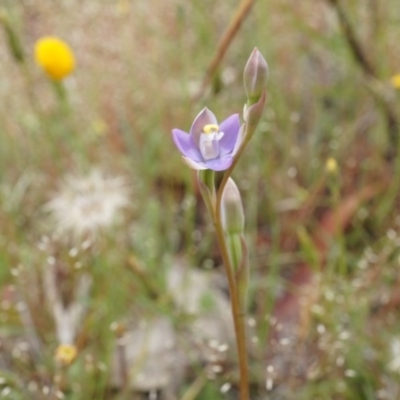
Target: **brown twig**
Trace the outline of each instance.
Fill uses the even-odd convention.
[[[355,59],[366,73],[376,78],[376,73],[375,69],[370,60],[369,60],[356,36],[353,28],[339,0],[328,0],[332,5],[335,9],[337,13],[346,39]]]
[[[248,14],[251,8],[255,2],[255,0],[242,0],[229,24],[224,33],[219,43],[215,54],[210,63],[208,67],[200,88],[198,92],[194,97],[193,100],[196,101],[202,97],[205,90],[211,81],[217,70],[227,50],[232,42],[240,27],[242,23]]]

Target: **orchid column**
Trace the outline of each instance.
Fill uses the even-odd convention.
[[[245,322],[247,293],[249,269],[246,244],[244,236],[244,213],[239,190],[231,177],[232,172],[240,157],[255,131],[263,112],[265,101],[265,88],[268,76],[268,67],[266,61],[258,50],[254,49],[244,69],[244,85],[247,96],[247,101],[244,107],[242,126],[238,114],[232,115],[219,124],[214,114],[205,107],[195,119],[189,133],[175,128],[172,132],[173,140],[183,156],[183,159],[188,166],[198,171],[198,180],[202,196],[213,221],[229,285],[231,305],[235,331],[240,373],[240,400],[249,400],[249,385]],[[219,186],[215,186],[215,171],[225,171]]]

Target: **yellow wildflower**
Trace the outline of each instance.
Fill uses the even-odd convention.
[[[38,40],[35,45],[35,58],[38,65],[42,67],[49,77],[55,80],[60,80],[71,73],[75,67],[75,58],[71,49],[67,43],[56,37],[47,36],[49,37],[44,37]]]
[[[399,89],[400,89],[400,73],[396,74],[391,78],[391,83],[394,88]]]
[[[71,364],[75,359],[77,355],[77,350],[76,346],[69,344],[62,344],[57,347],[55,354],[55,358],[58,363],[63,366],[67,366]]]
[[[338,167],[336,159],[332,157],[329,157],[326,162],[326,164],[325,166],[328,173],[334,173],[336,172]]]

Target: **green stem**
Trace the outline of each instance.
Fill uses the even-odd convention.
[[[245,131],[243,134],[244,139],[237,152],[234,158],[231,166],[227,169],[217,190],[215,202],[213,200],[212,216],[227,278],[229,287],[231,306],[235,332],[237,350],[240,375],[239,390],[240,388],[240,400],[250,400],[249,387],[249,375],[245,319],[246,316],[240,295],[235,271],[232,263],[224,230],[222,225],[221,212],[221,205],[223,192],[227,182],[233,170],[256,128],[259,119],[252,117],[251,121],[247,120],[245,127]],[[264,107],[265,97],[265,91],[259,100],[259,106]],[[216,194],[213,192],[211,196],[214,200]]]
[[[248,361],[246,341],[245,319],[245,315],[241,310],[240,302],[237,287],[236,281],[229,254],[224,231],[221,222],[219,208],[219,206],[216,211],[216,217],[214,220],[214,224],[219,245],[228,282],[230,294],[231,306],[235,332],[238,357],[240,374],[240,400],[249,400],[249,382]]]
[[[259,121],[250,123],[249,120],[246,124],[245,131],[243,135],[244,139],[237,152],[230,167],[226,171],[221,182],[217,192],[216,211],[218,217],[219,217],[222,194],[226,184],[242,154],[244,150],[251,138],[257,126],[258,122]],[[258,102],[263,108],[265,103],[265,95],[266,97],[265,90]],[[248,104],[248,107],[255,106],[255,104]]]
[[[199,187],[200,191],[209,213],[214,221],[215,217],[215,195],[216,197],[215,190],[215,172],[211,170],[199,170],[198,173],[198,179]]]
[[[238,357],[240,376],[239,388],[240,390],[240,400],[249,400],[249,375],[245,320],[245,314],[241,305],[235,274],[231,261],[225,234],[221,221],[221,207],[222,195],[226,184],[248,141],[244,140],[237,153],[230,168],[227,169],[220,184],[217,192],[215,208],[213,217],[215,229],[228,282],[230,295],[231,307],[234,325],[236,342]]]

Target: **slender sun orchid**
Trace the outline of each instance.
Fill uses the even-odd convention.
[[[173,129],[172,134],[174,142],[177,147],[183,155],[183,160],[192,168],[196,170],[201,170],[210,169],[216,171],[222,171],[228,169],[231,165],[242,140],[240,133],[241,128],[238,114],[234,114],[226,119],[219,125],[215,116],[209,109],[204,108],[195,119],[191,127],[189,134],[179,129]]]

